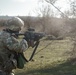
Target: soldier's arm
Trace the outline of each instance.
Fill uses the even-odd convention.
[[[7,37],[4,41],[4,43],[7,49],[12,50],[10,51],[20,52],[20,53],[25,51],[28,47],[26,40],[22,39],[23,40],[19,41],[15,38],[12,36],[11,37]]]

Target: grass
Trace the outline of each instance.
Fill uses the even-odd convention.
[[[72,49],[72,41],[68,40],[70,39],[64,39],[66,40],[61,40],[47,41],[41,41],[41,42],[37,50],[37,51],[42,50],[36,54],[33,59],[33,60],[25,64],[25,67],[22,69],[17,69],[16,71],[16,75],[76,75],[76,70],[75,72],[76,68],[76,65],[74,64],[72,64],[74,63],[67,60],[70,58],[70,54]],[[33,50],[32,49],[31,47],[30,49],[28,49],[25,53],[25,57],[29,58]],[[49,44],[45,49],[44,47],[48,44]]]

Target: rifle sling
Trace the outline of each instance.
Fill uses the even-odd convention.
[[[22,57],[23,57],[26,62],[27,62],[31,61],[34,56],[35,53],[38,47],[39,43],[39,41],[37,41],[35,47],[31,56],[28,61],[27,59],[26,59],[23,53],[20,53]]]
[[[38,42],[37,40],[36,45],[32,54],[29,60],[30,62],[34,56],[35,53],[38,47],[39,43],[39,40]]]

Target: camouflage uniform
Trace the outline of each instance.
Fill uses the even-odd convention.
[[[0,34],[0,70],[2,70],[2,71],[10,73],[12,70],[13,68],[14,70],[17,66],[17,61],[12,57],[14,57],[13,52],[20,53],[24,52],[28,47],[26,40],[22,39],[22,41],[18,41],[15,37],[11,36],[11,34],[5,31],[1,31]]]

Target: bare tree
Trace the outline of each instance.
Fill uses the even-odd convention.
[[[73,45],[73,49],[71,51],[71,59],[73,59],[74,58],[76,62],[76,0],[69,0],[70,8],[70,16],[72,17],[65,21],[67,22],[66,25],[69,25],[70,29],[70,33],[69,34],[71,37],[73,42],[72,47]]]
[[[51,25],[51,17],[53,17],[53,12],[49,5],[45,6],[43,4],[41,9],[40,7],[38,10],[39,22],[42,27],[42,31],[46,33],[48,29],[49,25]]]
[[[41,17],[39,20],[39,22],[42,26],[42,31],[48,34],[54,35],[54,36],[58,37],[60,33],[61,29],[61,27],[57,26],[55,22],[54,20],[53,22],[54,17],[54,13],[52,7],[51,9],[51,5],[48,4],[49,3],[55,4],[54,3],[58,0],[41,0],[44,1],[49,2],[47,3],[47,7],[46,5],[43,5],[41,9],[40,7],[38,11],[38,16],[42,16]],[[40,0],[40,2],[41,2],[41,1]]]
[[[73,16],[74,17],[76,17],[76,0],[69,0],[70,3],[71,13]]]

